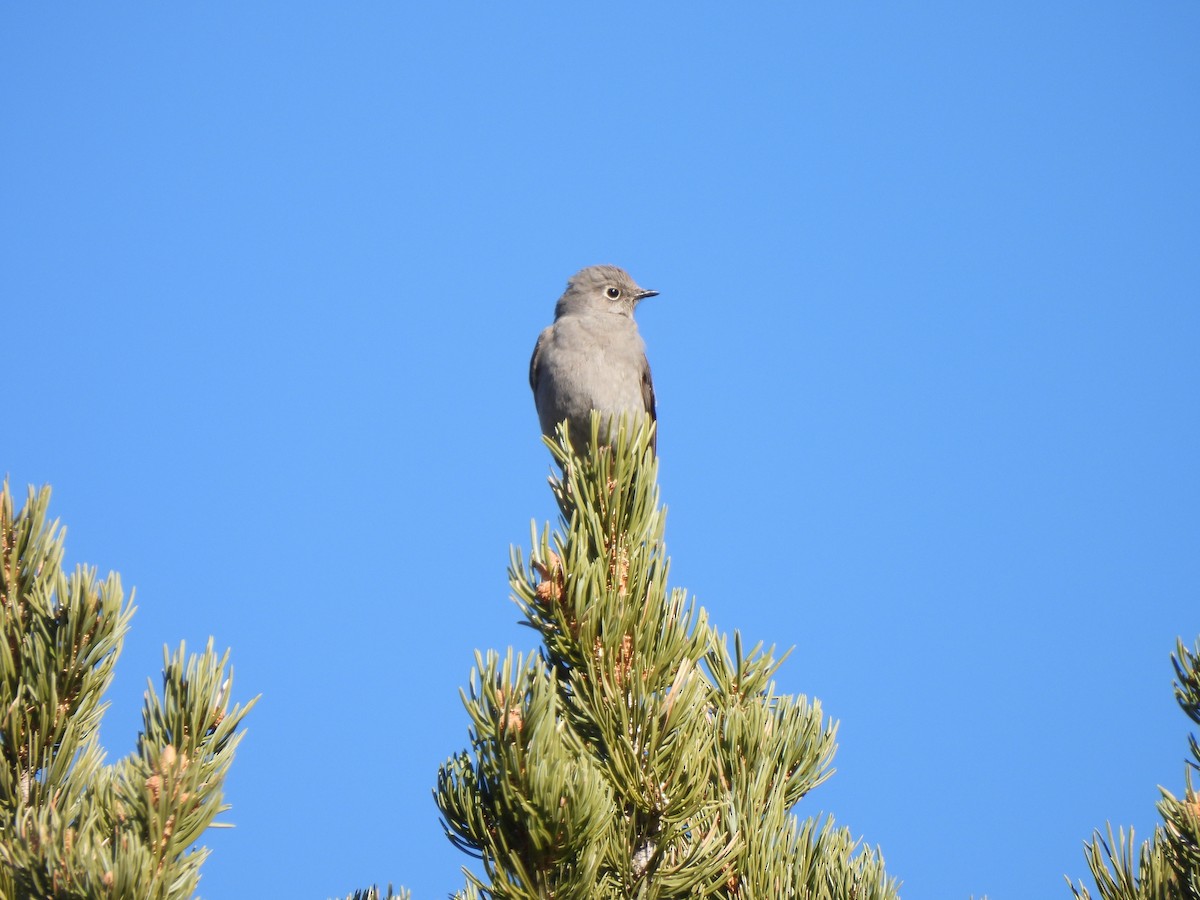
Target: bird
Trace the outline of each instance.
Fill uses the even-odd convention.
[[[564,294],[557,300],[554,322],[539,334],[530,362],[529,377],[542,433],[553,438],[556,426],[565,420],[576,453],[586,453],[591,437],[590,411],[598,410],[601,414],[600,444],[612,444],[621,414],[627,415],[631,426],[638,427],[643,416],[656,423],[655,393],[645,347],[634,320],[634,312],[641,300],[658,295],[658,291],[642,289],[625,270],[612,265],[594,265],[581,270],[569,279]]]

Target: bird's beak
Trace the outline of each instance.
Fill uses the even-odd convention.
[[[635,300],[638,302],[649,297],[657,296],[659,292],[655,290],[642,290],[636,295]]]

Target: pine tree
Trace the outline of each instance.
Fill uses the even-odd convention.
[[[550,482],[561,513],[558,533],[533,529],[530,559],[513,549],[509,579],[526,623],[540,635],[541,648],[533,654],[479,654],[464,700],[471,722],[470,747],[449,759],[440,770],[435,794],[449,839],[482,861],[482,878],[469,871],[461,898],[588,900],[592,898],[813,898],[879,900],[898,896],[877,850],[861,848],[848,830],[791,813],[797,802],[829,776],[837,729],[815,700],[777,693],[773,679],[784,658],[760,646],[746,652],[736,631],[731,644],[710,625],[705,612],[680,589],[669,590],[651,427],[632,435],[622,427],[615,447],[577,458],[563,434],[549,444],[564,474]]]
[[[79,566],[68,576],[63,570],[64,532],[57,522],[47,523],[50,489],[30,490],[24,508],[15,516],[7,482],[0,494],[0,863],[0,898],[188,898],[194,894],[208,849],[194,844],[224,809],[221,786],[243,732],[238,725],[253,704],[229,706],[232,670],[227,655],[217,657],[211,639],[203,654],[187,656],[182,644],[174,654],[165,649],[161,696],[150,686],[145,696],[142,728],[133,753],[108,766],[97,733],[106,704],[102,702],[135,608],[124,600],[119,575],[99,580],[95,569]]]
[[[1200,768],[1200,744],[1194,734],[1188,737],[1191,759],[1187,761],[1185,795],[1181,800],[1163,787],[1157,807],[1163,819],[1151,838],[1137,847],[1132,829],[1127,833],[1122,828],[1115,837],[1110,823],[1106,837],[1097,832],[1085,848],[1085,857],[1103,900],[1200,900],[1200,796],[1193,786],[1192,773]],[[1176,676],[1175,697],[1184,712],[1195,724],[1200,724],[1200,642],[1191,651],[1179,640],[1172,658]],[[1090,900],[1091,892],[1081,883],[1071,888],[1077,900]]]

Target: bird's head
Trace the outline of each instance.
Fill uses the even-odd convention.
[[[597,265],[582,269],[569,280],[566,290],[558,302],[555,316],[584,312],[595,313],[605,312],[632,318],[635,307],[643,299],[657,295],[657,291],[643,289],[622,269],[609,265]]]

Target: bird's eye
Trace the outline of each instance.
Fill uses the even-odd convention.
[[[607,296],[611,299],[614,300],[618,299],[621,295],[620,289],[613,287],[609,287],[606,292]]]

